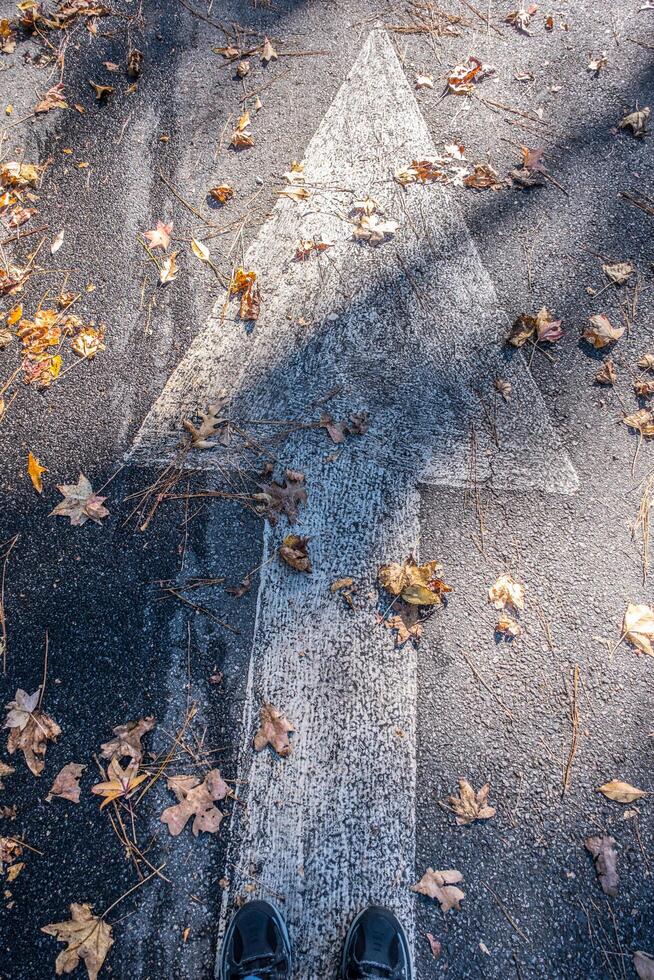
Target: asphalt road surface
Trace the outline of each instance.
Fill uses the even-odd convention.
[[[26,319],[72,290],[78,317],[106,325],[105,350],[83,361],[66,348],[62,373],[45,391],[17,379],[7,387],[0,429],[0,542],[18,537],[3,567],[7,640],[4,703],[46,681],[42,707],[62,728],[38,779],[1,742],[0,761],[16,766],[0,791],[1,835],[22,842],[24,868],[3,883],[0,978],[48,978],[61,946],[40,927],[67,918],[70,902],[87,902],[112,925],[114,942],[100,976],[212,978],[220,931],[234,906],[250,896],[273,899],[286,915],[297,950],[297,980],[332,977],[348,919],[370,899],[396,908],[412,937],[417,977],[635,978],[634,951],[654,952],[654,826],[648,797],[622,805],[595,792],[612,778],[652,791],[653,661],[620,638],[626,605],[652,601],[639,517],[650,495],[651,447],[620,421],[648,402],[634,393],[638,357],[652,351],[652,161],[649,141],[617,127],[622,117],[652,101],[653,12],[632,0],[597,9],[586,1],[538,9],[524,33],[504,21],[511,3],[237,2],[119,2],[108,16],[74,17],[65,29],[19,30],[14,52],[0,54],[1,159],[46,164],[27,225],[3,230],[1,265],[32,263],[24,291],[0,297],[4,314],[22,301]],[[422,638],[399,647],[377,618],[394,614],[377,582],[378,566],[409,555],[441,561],[452,594],[422,625]],[[464,146],[467,162],[489,162],[502,178],[521,164],[521,146],[544,149],[546,174],[539,186],[476,190],[454,184],[399,184],[393,174],[449,144]],[[147,791],[99,811],[100,748],[117,725],[152,715],[157,726],[143,738]],[[203,776],[215,766],[231,787],[219,832],[171,836],[159,815],[174,802],[169,776]],[[294,523],[263,520],[254,497],[265,465],[303,472],[307,494]],[[507,571],[526,586],[522,634],[510,643],[497,636],[487,589]],[[109,517],[77,527],[49,513],[81,471],[106,499]],[[563,324],[563,339],[517,350],[503,343],[511,322],[544,306]],[[286,713],[295,727],[289,757],[251,748],[264,700]],[[463,777],[477,789],[489,781],[493,818],[458,827],[447,801]],[[428,868],[459,870],[465,896],[458,911],[409,890]],[[193,417],[226,394],[221,442],[212,449],[191,449],[181,419]],[[262,301],[258,321],[243,320],[224,287],[238,265],[256,271]],[[618,895],[604,895],[584,840],[612,835],[618,854]],[[167,286],[156,284],[164,251],[145,248],[143,234],[169,221],[180,272]],[[467,97],[445,92],[445,77],[471,54],[493,67]],[[358,203],[370,197],[381,220],[398,222],[381,243],[352,240]],[[80,803],[45,798],[56,774],[69,761],[85,765]],[[276,551],[288,531],[309,537],[312,574],[284,566]],[[580,334],[595,313],[626,329],[615,345],[596,351]],[[366,413],[368,430],[336,444],[317,422],[325,411],[338,423]],[[303,161],[306,198],[279,197],[293,160]],[[33,116],[34,105],[60,80],[70,107]],[[228,145],[242,110],[249,107],[254,145],[238,151]],[[22,361],[15,336],[0,354],[0,389]],[[602,263],[630,262],[634,271],[624,286],[608,283]],[[30,450],[47,467],[40,496],[26,473]],[[593,376],[610,355],[618,375],[614,387],[598,386]],[[219,49],[252,50],[244,78]],[[293,260],[300,240],[331,242],[325,252]],[[235,196],[222,206],[206,197],[209,187],[230,183]],[[126,58],[135,47],[144,55],[139,78],[126,77]],[[354,578],[353,608],[331,584]],[[211,265],[192,254],[192,237],[209,249]],[[279,57],[261,62],[266,35]],[[508,402],[495,388],[497,378],[512,385]],[[115,88],[99,100],[89,82]],[[243,595],[226,591],[249,578]],[[441,943],[435,959],[426,933]]]

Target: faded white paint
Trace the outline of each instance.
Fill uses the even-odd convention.
[[[478,437],[477,477],[498,486],[573,492],[577,478],[520,354],[506,361],[495,338],[503,318],[492,286],[451,194],[436,186],[400,188],[391,176],[400,165],[434,153],[434,145],[387,35],[374,31],[305,152],[305,172],[312,197],[301,205],[282,198],[245,258],[262,283],[262,314],[253,332],[247,333],[232,301],[224,317],[221,304],[167,384],[140,431],[133,452],[134,460],[168,461],[180,438],[180,419],[211,402],[220,389],[230,390],[234,418],[315,418],[310,402],[340,384],[343,392],[326,406],[338,419],[361,409],[370,412],[370,433],[348,441],[334,462],[323,431],[297,431],[282,447],[284,462],[306,473],[309,501],[296,530],[310,536],[314,575],[296,574],[274,559],[263,567],[247,694],[239,775],[245,807],[234,808],[229,874],[234,884],[223,909],[254,873],[264,896],[280,895],[296,947],[298,979],[331,976],[347,918],[372,899],[393,906],[412,932],[412,897],[407,887],[414,874],[416,753],[415,748],[416,668],[413,650],[394,651],[390,634],[374,625],[369,605],[352,614],[328,589],[343,574],[371,583],[379,563],[418,551],[419,481],[461,486],[468,480],[471,424]],[[293,754],[287,761],[252,751],[251,740],[262,698],[285,710],[297,727]],[[353,201],[369,195],[401,226],[393,239],[377,247],[353,243],[348,215]],[[494,439],[478,396],[488,399],[498,373],[514,384],[514,400],[499,408]],[[303,262],[292,261],[299,240],[315,237],[338,242],[326,255]],[[192,464],[211,468],[224,462],[224,451],[198,453]],[[265,529],[265,557],[271,556],[287,528]]]

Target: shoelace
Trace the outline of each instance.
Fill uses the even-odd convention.
[[[264,980],[278,980],[282,976],[278,971],[278,967],[282,966],[283,957],[276,956],[270,961],[262,965],[255,965],[263,962],[262,956],[253,956],[245,959],[241,962],[238,973],[234,975],[234,980],[245,980],[245,978],[252,976],[256,976]]]
[[[386,964],[379,963],[374,961],[362,961],[357,965],[361,971],[361,980],[382,980],[385,976],[389,980],[393,980],[393,969]],[[379,973],[365,972],[372,969],[383,972]]]

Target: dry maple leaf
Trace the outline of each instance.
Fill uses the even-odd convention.
[[[131,796],[136,788],[148,777],[147,773],[138,774],[138,763],[130,764],[123,769],[118,762],[116,758],[112,758],[107,769],[108,780],[99,782],[91,787],[91,793],[105,797],[99,809],[104,809],[108,804],[122,798],[127,799]]]
[[[478,820],[484,820],[492,818],[496,812],[495,808],[487,805],[488,798],[490,791],[490,783],[486,783],[477,793],[466,779],[459,779],[459,796],[450,796],[448,802],[455,813],[457,825],[468,825]]]
[[[84,359],[92,360],[98,352],[104,351],[106,347],[104,343],[104,329],[90,326],[85,326],[80,330],[71,343],[71,348],[76,354]]]
[[[489,602],[491,602],[496,609],[503,609],[510,606],[516,610],[524,610],[524,586],[507,573],[500,575],[494,584],[489,588],[488,595]]]
[[[638,789],[627,783],[614,779],[597,788],[596,792],[601,792],[605,797],[613,801],[627,804],[648,795],[645,791]]]
[[[311,562],[307,550],[309,538],[292,534],[288,534],[283,540],[282,544],[279,548],[279,555],[284,562],[297,571],[311,573],[312,569]]]
[[[617,375],[613,361],[610,357],[595,374],[594,379],[596,383],[609,386],[614,385],[617,379]]]
[[[649,107],[645,107],[641,110],[638,110],[624,116],[618,124],[619,129],[629,128],[634,136],[641,138],[646,135],[646,125],[649,119],[651,112]]]
[[[267,64],[272,60],[277,60],[278,55],[269,38],[265,35],[261,53],[261,61]]]
[[[394,220],[384,220],[377,214],[374,213],[370,215],[363,214],[360,218],[354,229],[353,236],[356,240],[367,242],[371,244],[379,244],[385,241],[386,238],[394,235],[400,224]]]
[[[85,765],[73,763],[67,763],[60,771],[57,775],[49,792],[46,797],[46,802],[50,802],[55,796],[75,803],[79,803],[81,790],[79,782],[82,772],[86,769]]]
[[[211,198],[222,204],[224,204],[232,198],[234,194],[233,187],[227,183],[223,183],[215,186],[209,190],[209,194]]]
[[[178,252],[172,252],[171,254],[164,257],[159,270],[159,282],[161,285],[165,285],[175,280],[179,272],[177,261]]]
[[[584,843],[594,860],[597,874],[603,891],[611,897],[615,897],[618,892],[619,877],[617,870],[617,852],[615,848],[615,840],[612,836],[603,835],[588,837]]]
[[[229,397],[221,393],[215,402],[207,407],[207,412],[198,412],[201,422],[198,427],[190,420],[184,419],[182,423],[184,427],[191,435],[191,444],[194,449],[215,449],[216,443],[210,440],[217,435],[216,430],[219,426],[225,427],[227,420],[224,416],[224,410],[229,404]]]
[[[624,637],[639,651],[654,657],[654,650],[651,645],[654,637],[654,611],[647,605],[629,603],[624,616],[622,630]]]
[[[633,956],[634,967],[638,976],[639,980],[654,980],[654,957],[642,951],[636,951]],[[646,9],[654,9],[649,7]]]
[[[159,248],[166,251],[170,244],[170,238],[173,227],[173,222],[165,223],[157,220],[156,228],[145,232],[144,236],[149,242],[152,249]]]
[[[383,588],[392,595],[400,597],[406,603],[419,606],[440,605],[444,596],[453,590],[436,573],[441,571],[443,567],[438,561],[431,561],[419,566],[413,557],[409,556],[402,564],[395,562],[380,567],[378,573],[378,579]]]
[[[621,263],[603,264],[602,268],[605,274],[611,283],[619,286],[625,284],[634,272],[633,266],[628,262],[619,262]]]
[[[4,727],[10,729],[7,746],[9,755],[20,749],[31,772],[36,776],[40,776],[45,764],[45,755],[48,741],[54,741],[62,733],[58,724],[39,708],[40,688],[30,696],[22,689],[17,690],[15,700],[6,705],[7,711]]]
[[[615,328],[604,314],[597,314],[589,317],[589,326],[582,332],[582,337],[590,343],[597,349],[601,349],[616,341],[622,337],[625,329],[624,327]]]
[[[41,931],[69,945],[56,957],[56,975],[72,973],[82,959],[87,969],[89,980],[97,980],[99,972],[114,941],[112,937],[112,927],[101,918],[92,914],[92,906],[87,903],[72,903],[70,907],[71,919],[42,927]]]
[[[177,836],[183,831],[189,819],[194,816],[192,828],[193,835],[197,837],[202,832],[217,833],[224,814],[213,805],[215,801],[225,799],[229,793],[229,788],[216,768],[206,774],[203,781],[194,776],[186,775],[168,777],[167,784],[179,802],[165,809],[161,815],[160,820],[167,825],[171,836]]]
[[[297,730],[284,714],[268,702],[263,702],[260,711],[260,726],[254,737],[253,745],[256,751],[260,751],[269,745],[282,757],[288,757],[292,752],[292,746],[288,735]]]
[[[463,880],[463,875],[458,871],[453,869],[449,870],[436,871],[429,867],[419,882],[411,887],[411,891],[439,900],[442,912],[447,912],[453,908],[460,911],[460,904],[466,894],[459,888],[455,886]]]
[[[61,82],[51,87],[46,93],[43,99],[36,105],[34,110],[35,114],[44,113],[56,109],[65,109],[69,107],[63,96],[65,86]]]
[[[254,139],[252,134],[247,130],[251,123],[249,111],[245,110],[238,120],[236,128],[233,134],[229,145],[236,149],[242,149],[250,147],[254,145]]]
[[[70,517],[71,525],[80,526],[90,519],[99,524],[109,515],[109,511],[102,505],[107,498],[99,496],[93,492],[91,484],[85,476],[80,473],[77,484],[73,485],[59,485],[58,488],[64,498],[51,512],[50,516]]]
[[[29,186],[37,188],[38,183],[43,167],[35,164],[14,161],[10,161],[3,164],[0,168],[0,182],[3,186],[18,189],[23,189]]]
[[[147,716],[136,721],[131,721],[121,725],[115,726],[112,730],[115,737],[101,745],[101,757],[108,760],[115,759],[119,761],[127,757],[134,763],[138,764],[142,761],[144,750],[141,741],[142,737],[153,729],[156,723],[154,716]]]
[[[27,468],[30,479],[37,493],[42,494],[43,489],[42,480],[42,474],[47,472],[47,467],[42,466],[37,458],[29,450],[28,457],[28,466]]]
[[[268,520],[274,526],[280,515],[285,514],[292,524],[298,516],[298,507],[307,502],[307,493],[305,485],[305,478],[303,474],[292,470],[286,470],[284,483],[275,481],[259,484],[261,492],[254,495],[257,502],[257,508]]]
[[[4,785],[3,780],[15,772],[15,768],[1,761],[0,762],[0,790],[5,789]]]
[[[419,607],[398,599],[393,605],[394,615],[385,618],[377,611],[376,616],[377,622],[395,633],[395,648],[400,648],[411,639],[416,647],[422,635],[422,627]]]

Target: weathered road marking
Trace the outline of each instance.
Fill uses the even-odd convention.
[[[435,186],[400,188],[391,177],[397,168],[436,150],[387,35],[374,31],[304,154],[309,200],[300,205],[281,199],[246,256],[246,267],[257,270],[263,293],[262,315],[249,336],[232,311],[223,319],[220,305],[171,378],[140,431],[132,454],[135,460],[167,462],[179,440],[180,418],[211,402],[221,388],[232,393],[234,414],[246,418],[301,418],[312,400],[339,385],[344,392],[327,407],[338,418],[363,409],[371,414],[368,435],[349,440],[334,463],[323,432],[297,432],[284,447],[285,462],[306,474],[309,498],[297,531],[311,535],[312,577],[293,573],[274,560],[263,567],[247,692],[240,771],[247,808],[234,809],[230,876],[236,892],[254,873],[265,894],[281,894],[297,950],[297,978],[332,976],[344,925],[350,915],[371,900],[391,905],[412,930],[412,898],[407,887],[414,877],[416,749],[416,664],[413,650],[394,651],[390,636],[371,622],[370,611],[353,615],[329,594],[329,583],[344,575],[371,581],[379,563],[418,551],[420,482],[463,486],[468,479],[471,424],[477,433],[477,478],[505,488],[573,492],[578,481],[521,355],[505,356],[496,342],[498,324],[506,325],[490,281],[451,194]],[[298,727],[293,755],[285,761],[251,751],[251,739],[262,697],[283,709]],[[347,216],[352,201],[369,195],[401,226],[393,239],[376,248],[352,242]],[[513,383],[513,401],[499,411],[492,437],[478,394],[487,396],[497,374]],[[323,256],[303,263],[291,261],[299,239],[334,239],[338,244]],[[265,528],[264,559],[272,555],[286,529]],[[205,451],[193,463],[212,468],[221,457]]]

